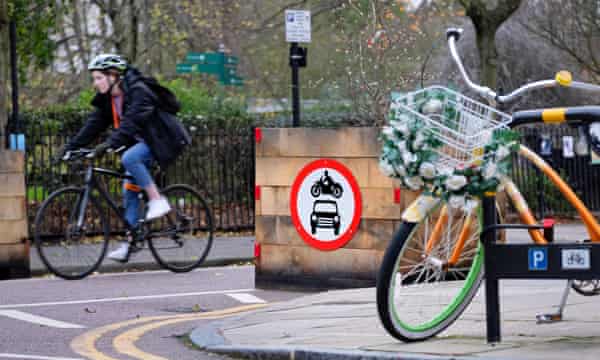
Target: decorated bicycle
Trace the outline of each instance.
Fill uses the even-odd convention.
[[[395,337],[404,341],[424,340],[441,332],[456,320],[473,299],[483,280],[483,247],[480,242],[482,222],[482,198],[502,190],[517,211],[533,242],[543,245],[548,242],[518,188],[510,179],[511,161],[515,155],[539,168],[557,187],[578,212],[587,227],[592,241],[600,241],[600,225],[571,189],[543,159],[519,142],[519,134],[512,128],[523,124],[540,122],[551,123],[574,122],[578,126],[586,126],[600,119],[600,107],[591,106],[520,111],[510,115],[442,86],[433,86],[393,98],[390,109],[389,124],[382,129],[383,148],[380,160],[381,172],[401,182],[404,187],[421,193],[403,212],[401,226],[396,232],[384,256],[377,280],[377,303],[379,316],[386,330]],[[492,104],[507,103],[532,90],[560,86],[600,92],[600,86],[574,81],[567,71],[558,72],[555,79],[538,81],[525,85],[506,95],[500,95],[491,89],[473,83],[467,75],[456,48],[462,29],[448,29],[447,36],[451,55],[468,87]],[[597,281],[572,281],[568,284],[584,294],[598,294]],[[504,230],[494,231],[492,239],[498,242],[506,240]],[[499,208],[492,205],[492,212],[501,219]],[[567,296],[563,296],[560,315]]]

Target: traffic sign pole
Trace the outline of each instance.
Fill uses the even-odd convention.
[[[302,42],[306,43],[311,41],[311,23],[310,12],[305,10],[293,10],[289,9],[285,11],[285,23],[286,41],[290,43],[290,66],[292,70],[292,99],[293,121],[293,126],[298,128],[300,121],[300,102],[299,79],[298,68],[306,66],[306,48],[299,47],[297,43]]]
[[[295,53],[297,53],[298,46],[298,42],[292,42],[290,49],[290,63],[292,70],[292,99],[293,121],[293,127],[299,127],[300,121],[300,96],[298,63],[292,59]]]

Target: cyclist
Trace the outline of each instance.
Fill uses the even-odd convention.
[[[161,217],[170,211],[170,206],[167,200],[161,196],[148,169],[156,158],[149,145],[164,142],[147,129],[157,115],[156,109],[160,101],[145,82],[145,79],[138,70],[129,65],[124,58],[116,54],[101,54],[92,59],[88,66],[97,93],[92,101],[95,111],[90,114],[85,124],[78,133],[65,147],[62,157],[68,157],[70,151],[87,145],[111,125],[114,129],[108,139],[94,148],[95,157],[123,147],[127,148],[120,159],[127,173],[135,178],[134,183],[127,180],[123,184],[125,216],[131,227],[135,228],[138,223],[139,193],[143,188],[148,197],[148,209],[144,219],[149,220]],[[108,254],[109,258],[118,261],[128,260],[132,237],[129,233],[126,240],[120,247]],[[163,143],[160,148],[163,152],[165,148]]]

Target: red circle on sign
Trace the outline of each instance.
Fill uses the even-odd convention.
[[[291,192],[290,206],[292,221],[299,233],[307,244],[321,250],[334,250],[343,247],[352,237],[356,232],[360,221],[362,205],[358,184],[349,169],[339,162],[331,159],[320,159],[307,164],[300,172],[292,185]],[[336,239],[332,241],[323,241],[316,238],[307,232],[302,225],[297,208],[298,196],[300,188],[305,178],[313,172],[321,168],[329,168],[338,171],[346,180],[352,189],[354,201],[354,214],[350,225],[344,233]]]

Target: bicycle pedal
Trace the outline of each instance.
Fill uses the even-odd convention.
[[[562,321],[562,314],[540,314],[536,315],[536,323],[539,324],[548,324],[557,322]]]

